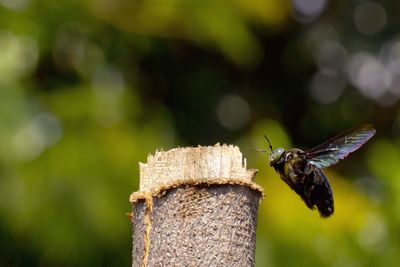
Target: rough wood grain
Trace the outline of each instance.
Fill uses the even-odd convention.
[[[132,193],[130,200],[133,204],[133,266],[254,266],[255,238],[258,205],[262,194],[262,188],[253,182],[256,170],[247,170],[246,166],[238,147],[217,144],[209,147],[183,148],[174,149],[164,152],[156,152],[154,156],[150,155],[147,163],[140,163],[140,191]]]

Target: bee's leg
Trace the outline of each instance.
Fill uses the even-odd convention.
[[[304,191],[305,195],[310,201],[311,202],[312,202],[311,199],[314,188],[314,184],[312,182],[308,182],[305,184]]]
[[[314,173],[312,172],[308,174],[304,174],[303,178],[304,180],[304,194],[306,201],[305,201],[307,205],[310,209],[314,209],[314,206],[315,204],[312,198],[314,189]]]
[[[297,175],[294,170],[291,164],[287,163],[284,166],[284,173],[286,177],[289,177],[292,182],[295,182],[297,179]]]

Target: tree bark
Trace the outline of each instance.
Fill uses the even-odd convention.
[[[146,164],[140,163],[140,191],[132,193],[130,200],[133,205],[133,262],[131,266],[255,266],[255,236],[258,206],[263,193],[261,187],[253,182],[257,170],[247,170],[245,161],[238,147],[217,144],[209,147],[181,148],[174,149],[164,152],[156,152],[154,156],[150,155]]]

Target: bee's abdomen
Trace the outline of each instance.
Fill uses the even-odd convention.
[[[314,177],[313,185],[308,188],[309,192],[306,193],[310,199],[309,199],[312,204],[317,206],[319,212],[322,217],[328,217],[333,214],[334,210],[334,206],[333,195],[329,182],[327,178],[321,170],[317,168],[315,168],[313,173]]]

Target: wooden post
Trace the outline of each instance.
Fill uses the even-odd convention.
[[[140,163],[140,191],[134,192],[129,199],[133,204],[133,262],[132,266],[255,266],[255,236],[258,206],[262,195],[262,188],[253,181],[257,170],[247,170],[245,161],[238,147],[218,144],[214,146],[190,148],[178,148],[163,152],[158,152],[149,156],[146,163]]]

